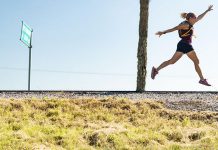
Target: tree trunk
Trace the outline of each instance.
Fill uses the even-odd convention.
[[[137,87],[136,91],[141,92],[145,90],[146,80],[146,76],[147,70],[146,72],[147,62],[147,40],[148,26],[148,22],[149,4],[149,0],[140,0],[140,13],[139,30],[139,34],[138,51],[137,56],[138,60],[138,64],[137,69],[138,69],[137,76]]]

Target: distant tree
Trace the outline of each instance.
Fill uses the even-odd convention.
[[[140,92],[145,91],[147,68],[147,39],[148,27],[148,23],[149,5],[149,0],[140,0],[140,13],[139,30],[139,36],[138,49],[137,56],[138,60],[137,73],[137,86],[136,91]]]

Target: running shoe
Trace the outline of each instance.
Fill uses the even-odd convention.
[[[154,67],[152,67],[151,76],[152,79],[155,79],[155,77],[158,73],[157,69]]]
[[[199,82],[199,83],[204,85],[207,86],[211,86],[207,81],[206,79],[201,79]]]

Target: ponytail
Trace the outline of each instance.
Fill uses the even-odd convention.
[[[187,17],[187,13],[181,13],[181,18],[186,19]]]
[[[192,18],[195,17],[196,18],[195,14],[191,12],[187,13],[181,13],[181,18],[188,20],[190,19],[188,18]]]

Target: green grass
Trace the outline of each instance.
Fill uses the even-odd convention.
[[[178,150],[182,149],[189,150],[193,150],[218,149],[218,113],[212,112],[199,112],[177,111],[169,110],[163,107],[163,104],[149,100],[133,101],[126,99],[122,99],[110,98],[97,100],[93,99],[47,99],[49,98],[39,99],[34,98],[30,99],[17,100],[11,99],[0,99],[0,149],[14,150],[17,149],[48,149],[81,149],[85,150],[94,149],[103,149],[107,150],[111,149],[136,150],[144,149],[153,150],[157,149],[170,150]]]

